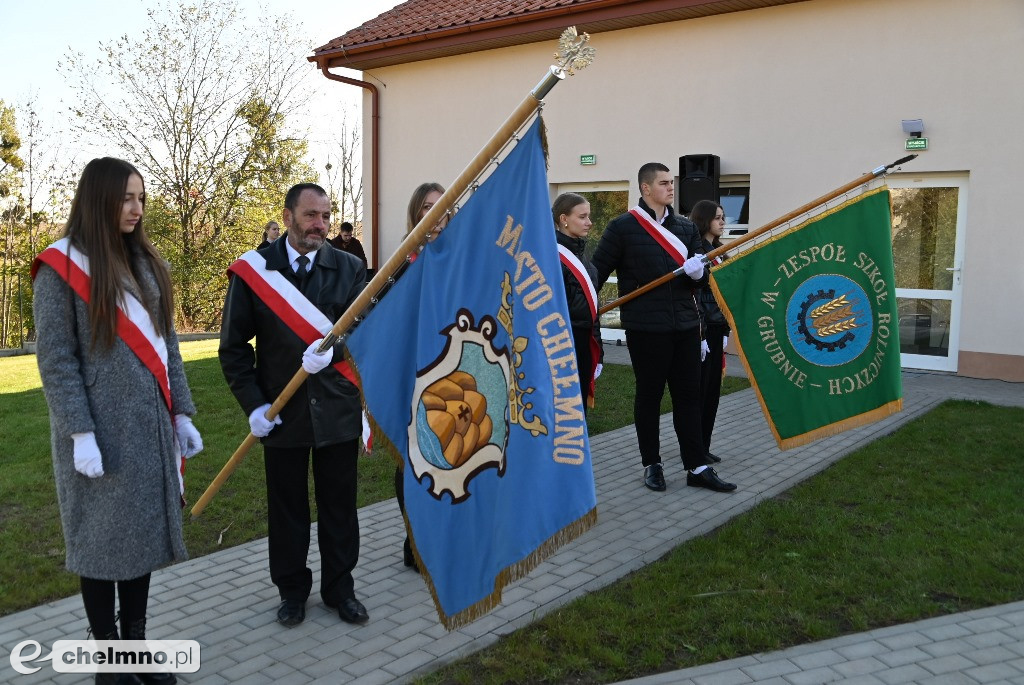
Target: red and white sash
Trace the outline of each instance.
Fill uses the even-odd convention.
[[[598,314],[598,299],[596,289],[585,267],[575,254],[562,244],[557,244],[560,262],[570,271],[580,284],[588,304],[592,321],[596,321]],[[589,343],[591,354],[590,382],[589,387],[585,389],[588,406],[594,406],[595,388],[594,374],[600,359],[600,346],[592,334]]]
[[[117,334],[152,374],[157,382],[169,413],[173,411],[169,381],[168,364],[168,354],[165,340],[156,329],[147,310],[134,294],[124,291],[122,303],[117,308]],[[33,280],[41,264],[46,264],[65,280],[74,291],[85,303],[89,304],[91,283],[88,257],[72,245],[69,238],[62,238],[54,243],[37,256],[30,269]],[[180,490],[183,496],[185,463],[173,431]]]
[[[628,211],[662,248],[681,266],[688,256],[688,250],[679,238],[662,226],[638,205]]]
[[[310,344],[332,332],[333,324],[306,296],[278,271],[267,269],[266,259],[255,250],[250,250],[242,255],[228,268],[228,272],[241,278],[261,301],[265,304],[305,343]],[[344,360],[332,365],[340,374],[358,388],[359,382],[348,361]],[[372,437],[365,412],[362,418],[362,438],[368,453],[372,445]]]

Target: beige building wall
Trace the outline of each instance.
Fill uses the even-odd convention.
[[[597,56],[593,66],[557,86],[548,97],[545,116],[550,139],[550,184],[625,181],[636,200],[635,170],[646,161],[662,161],[675,171],[681,154],[710,153],[721,157],[721,174],[749,174],[751,189],[750,225],[757,227],[873,169],[905,155],[901,119],[923,118],[930,147],[904,169],[909,177],[952,171],[968,177],[959,374],[1024,380],[1024,239],[1019,202],[1024,186],[1024,136],[1018,129],[1024,110],[1024,3],[1019,0],[814,0],[802,3],[593,35]],[[427,179],[449,184],[545,72],[555,46],[546,42],[368,71],[363,77],[381,85],[381,262],[394,251],[404,234],[406,202],[414,186]],[[580,166],[581,154],[597,154],[596,166]]]

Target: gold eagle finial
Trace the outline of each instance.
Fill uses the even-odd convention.
[[[588,66],[594,59],[595,49],[587,45],[590,37],[586,32],[579,34],[575,26],[570,26],[562,33],[559,39],[559,50],[553,55],[558,61],[558,67],[566,71],[570,76],[574,74],[575,70],[581,70]]]

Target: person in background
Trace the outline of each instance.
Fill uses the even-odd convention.
[[[173,323],[173,292],[169,270],[142,227],[146,196],[142,175],[129,162],[108,157],[89,161],[81,175],[62,239],[43,251],[33,264],[38,366],[49,410],[53,466],[69,571],[79,576],[85,611],[92,634],[100,640],[144,640],[151,573],[158,568],[187,558],[182,529],[182,460],[202,451],[202,440],[190,418],[196,411],[189,391]],[[98,673],[96,683],[175,683],[175,675],[167,673]],[[119,600],[120,634],[115,613],[115,589]]]
[[[257,248],[258,250],[267,247],[280,236],[280,225],[275,221],[268,221],[263,230],[263,240]]]
[[[597,271],[585,254],[587,236],[592,226],[590,215],[590,205],[586,198],[575,193],[563,193],[556,198],[552,206],[552,212],[573,336],[580,382],[580,388],[587,406],[593,406],[594,394],[594,382],[601,372],[603,354],[599,320],[597,312],[598,306],[596,285]]]
[[[426,182],[419,185],[413,192],[407,206],[407,224],[405,236],[408,236],[419,222],[429,211],[445,192],[445,188],[441,184],[434,182]],[[394,480],[396,496],[400,510],[405,515],[403,474],[402,467],[400,466],[395,469]],[[406,535],[403,545],[403,562],[405,566],[419,572],[409,537]],[[449,215],[445,215],[431,231],[428,235],[427,242],[433,241],[447,225]],[[418,258],[421,251],[417,250],[409,255],[406,262],[398,268],[394,276],[395,281],[402,275],[407,267]]]
[[[446,190],[441,184],[434,182],[426,182],[419,185],[413,192],[407,207],[407,221],[406,236],[408,236],[419,222],[437,202]],[[449,218],[446,214],[432,229],[426,238],[429,243],[435,240],[447,225]],[[415,256],[411,255],[410,261],[415,261]]]
[[[309,330],[323,330],[337,321],[366,285],[365,269],[359,260],[326,244],[332,209],[327,194],[319,185],[304,183],[293,186],[285,196],[283,216],[287,236],[263,250],[246,253],[228,269],[231,275],[224,309],[219,350],[220,363],[229,387],[248,418],[252,434],[263,441],[266,473],[270,575],[280,594],[277,621],[288,628],[303,623],[313,578],[307,562],[311,525],[308,482],[311,461],[318,518],[318,544],[322,562],[320,593],[325,605],[336,610],[342,621],[364,624],[369,618],[364,605],[355,597],[353,573],[359,555],[359,527],[356,503],[358,442],[362,431],[360,394],[345,360],[342,341],[320,354],[318,350],[322,338],[308,342],[303,336]],[[300,363],[308,375],[274,421],[266,419],[267,411],[298,370]]]
[[[721,458],[710,452],[711,438],[715,423],[719,405],[724,367],[724,351],[728,344],[730,329],[727,321],[716,301],[710,285],[705,285],[700,292],[700,300],[705,320],[705,337],[709,349],[701,369],[702,435],[706,455],[712,464],[721,462]],[[722,206],[710,200],[701,200],[695,204],[690,213],[690,219],[696,226],[701,234],[704,252],[708,252],[722,245],[721,237],[725,227],[725,214]],[[725,257],[718,257],[714,263],[720,263]]]
[[[343,222],[340,226],[338,235],[328,241],[335,248],[353,255],[361,259],[365,269],[368,265],[367,259],[363,247],[358,239],[353,236],[353,225],[348,222]]]
[[[613,272],[617,272],[620,297],[681,267],[684,274],[621,305],[621,318],[636,382],[634,420],[646,487],[659,492],[666,489],[660,450],[660,403],[667,383],[672,400],[673,423],[689,485],[727,493],[736,489],[736,485],[722,481],[708,464],[701,431],[700,373],[703,359],[702,312],[696,295],[707,282],[701,237],[693,223],[673,212],[674,180],[667,166],[659,163],[646,163],[637,172],[641,197],[638,206],[610,221],[591,259],[598,271],[598,289]]]

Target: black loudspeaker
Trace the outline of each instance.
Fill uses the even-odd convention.
[[[719,177],[720,159],[717,155],[703,154],[685,155],[679,158],[679,174],[680,178],[679,199],[679,212],[687,216],[696,203],[702,200],[710,200],[719,203]]]

